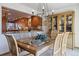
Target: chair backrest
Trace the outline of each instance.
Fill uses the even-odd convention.
[[[5,36],[8,42],[9,48],[10,51],[13,56],[15,56],[19,55],[18,50],[18,48],[16,40],[12,34],[6,34]]]
[[[62,39],[62,55],[65,55],[67,43],[67,39],[69,35],[69,32],[65,32]]]
[[[58,34],[55,40],[54,48],[53,55],[56,56],[61,56],[62,55],[61,52],[61,45],[63,34]]]
[[[51,32],[51,39],[54,40],[56,39],[58,33],[56,32]]]

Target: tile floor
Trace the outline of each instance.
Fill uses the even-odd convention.
[[[78,48],[74,48],[72,51],[72,49],[68,49],[67,47],[66,56],[79,56],[79,49]],[[52,50],[53,49],[50,49],[48,50],[44,53],[39,56],[52,56],[52,52],[51,54]]]
[[[67,47],[66,56],[79,56],[79,49],[78,48],[74,48],[72,51],[72,49],[68,49]],[[48,49],[50,50],[45,51],[45,53],[43,53],[39,56],[52,56],[52,49]],[[10,54],[6,54],[3,56],[10,56]]]
[[[74,48],[73,50],[71,49],[67,49],[66,54],[66,56],[79,56],[79,48]]]

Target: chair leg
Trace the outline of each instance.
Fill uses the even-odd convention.
[[[36,53],[33,55],[36,56]]]
[[[66,56],[66,52],[65,51],[64,56]]]

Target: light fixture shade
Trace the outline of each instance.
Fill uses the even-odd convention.
[[[34,15],[35,10],[32,10],[32,15]]]
[[[44,5],[42,9],[45,9]]]
[[[52,13],[55,11],[53,8]]]

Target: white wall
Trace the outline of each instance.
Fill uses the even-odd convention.
[[[79,4],[75,4],[77,5],[65,7],[61,9],[57,10],[55,10],[55,13],[60,13],[66,11],[75,11],[75,15],[74,22],[74,26],[75,38],[75,47],[79,47],[79,26],[78,28],[79,24]]]
[[[1,12],[2,14],[1,7],[3,6],[13,9],[21,11],[27,13],[31,14],[33,9],[30,8],[21,4],[15,4],[17,3],[14,4],[10,3],[12,4],[8,3],[10,4],[5,3],[7,4],[2,3],[4,4],[0,4],[0,54],[1,54],[5,53],[9,51],[8,46],[7,40],[6,39],[2,33],[1,35],[2,31],[2,26],[1,28],[2,24],[2,19],[1,15],[2,17]],[[36,11],[35,12],[36,14]]]
[[[79,47],[79,4],[76,9],[75,20],[75,47]]]

